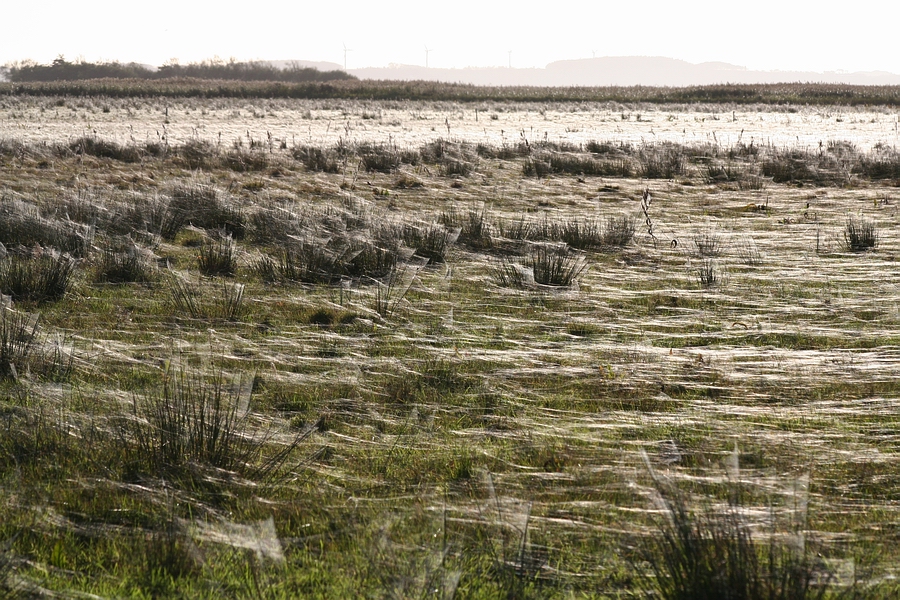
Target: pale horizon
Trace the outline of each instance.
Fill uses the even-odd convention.
[[[261,0],[251,10],[233,11],[214,3],[165,0],[133,9],[107,0],[87,0],[77,3],[50,0],[4,7],[6,29],[0,49],[0,64],[29,59],[46,64],[61,54],[70,60],[134,62],[158,66],[175,59],[184,64],[215,58],[240,60],[297,60],[345,65],[350,70],[398,65],[426,66],[437,68],[497,67],[542,68],[556,61],[590,58],[634,56],[671,58],[691,63],[722,62],[758,71],[845,72],[900,72],[900,53],[894,52],[892,29],[900,10],[867,0],[853,4],[853,10],[831,11],[766,0],[750,5],[733,6],[702,0],[674,5],[655,0],[637,7],[601,2],[588,6],[570,1],[554,3],[552,12],[544,6],[516,7],[466,0],[448,5],[425,6],[406,0],[378,5],[352,0],[342,3],[339,13],[323,4],[297,6]]]

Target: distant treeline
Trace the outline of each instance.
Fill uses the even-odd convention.
[[[81,61],[71,62],[60,56],[47,66],[29,61],[10,64],[3,68],[8,80],[13,83],[79,81],[99,79],[125,79],[156,80],[176,78],[191,78],[211,80],[302,83],[307,82],[323,82],[341,80],[357,79],[343,71],[320,71],[316,69],[294,65],[281,69],[264,62],[206,61],[184,65],[176,64],[167,64],[155,70],[136,63],[125,64],[117,62],[93,63]]]
[[[236,75],[256,68],[257,63],[202,64],[164,67],[163,75],[154,74],[153,78],[125,78],[111,77],[46,81],[15,81],[0,84],[0,94],[132,97],[207,97],[386,100],[410,100],[476,102],[601,102],[667,104],[870,106],[900,107],[900,86],[864,86],[840,84],[785,83],[781,84],[729,84],[683,87],[614,86],[606,87],[561,87],[483,86],[425,81],[379,81],[354,79],[342,72],[320,72],[313,69],[297,69],[282,71],[264,64],[258,66],[261,72],[270,69],[275,73],[317,76],[321,78],[296,82],[287,80],[256,80],[249,76],[239,79]],[[23,67],[10,68],[10,79],[23,73]],[[329,81],[321,79],[336,73],[342,78]],[[234,73],[229,78],[214,73]],[[124,72],[133,66],[123,65]]]

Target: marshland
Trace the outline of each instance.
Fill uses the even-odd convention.
[[[438,597],[442,598],[697,597],[698,590],[734,590],[738,597],[895,597],[900,559],[900,297],[897,274],[900,159],[897,109],[889,105],[549,100],[389,100],[80,95],[37,89],[0,96],[0,293],[0,475],[0,588],[7,594],[118,597]]]

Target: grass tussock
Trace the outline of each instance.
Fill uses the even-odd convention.
[[[5,307],[0,307],[0,378],[16,378],[20,370],[24,374],[35,349],[38,326],[38,320],[35,316]]]
[[[102,252],[95,276],[96,281],[102,283],[120,284],[129,283],[150,283],[156,279],[156,271],[155,266],[140,248],[134,245],[119,250],[114,247],[107,247]]]
[[[847,222],[844,229],[844,240],[847,250],[851,252],[862,252],[874,249],[878,243],[878,234],[876,226],[874,222],[870,220],[850,218]]]
[[[172,306],[176,315],[186,315],[193,319],[219,319],[227,321],[238,321],[242,315],[244,310],[244,284],[223,282],[219,284],[211,284],[207,285],[202,282],[194,282],[176,274],[169,280],[169,289]]]
[[[56,249],[80,258],[87,254],[94,237],[94,231],[92,227],[42,216],[35,205],[11,198],[2,198],[0,202],[0,242],[8,249],[43,247]]]
[[[303,436],[293,435],[287,443],[276,444],[276,429],[259,421],[253,411],[251,383],[239,381],[228,383],[221,374],[210,381],[181,372],[167,374],[159,390],[133,399],[134,418],[124,424],[124,437],[132,442],[126,446],[128,454],[124,461],[133,477],[146,476],[178,481],[186,478],[237,475],[259,483],[269,480],[283,465]]]
[[[786,542],[773,530],[768,531],[765,539],[761,540],[745,516],[747,496],[741,483],[730,483],[726,506],[721,509],[693,509],[684,493],[654,473],[654,497],[661,511],[656,531],[643,546],[640,555],[653,573],[642,580],[645,592],[666,600],[730,598],[741,600],[816,600],[831,597],[831,579],[804,537],[805,510],[792,518]]]
[[[10,254],[0,261],[0,291],[16,300],[40,303],[59,300],[68,292],[72,285],[76,267],[76,261],[68,255],[53,250]]]
[[[228,236],[221,236],[216,240],[209,240],[201,243],[197,260],[199,269],[202,274],[208,276],[234,276],[237,269],[237,251],[234,241]]]
[[[574,253],[566,247],[538,246],[533,250],[528,263],[532,269],[535,283],[542,285],[560,287],[569,287],[575,284],[588,266],[582,255]]]

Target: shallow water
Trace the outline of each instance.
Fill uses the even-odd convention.
[[[172,101],[131,99],[117,100],[93,99],[14,98],[0,106],[0,137],[30,142],[62,142],[90,134],[121,143],[169,140],[170,145],[196,139],[229,145],[241,141],[329,144],[344,142],[394,143],[400,146],[414,146],[438,138],[464,139],[472,143],[515,144],[522,140],[579,143],[609,140],[637,144],[667,141],[688,144],[714,143],[727,148],[737,143],[814,149],[831,141],[848,141],[865,151],[880,143],[895,147],[900,139],[897,111],[814,107],[777,111],[746,108],[732,111],[686,110],[684,106],[625,108],[604,104],[543,107],[538,105],[491,105],[479,107],[454,103],[396,102],[346,102],[197,99]]]

